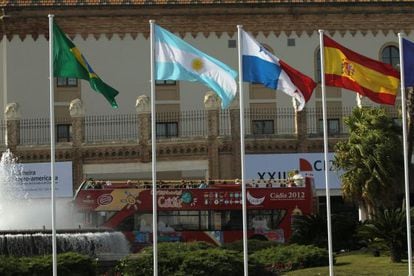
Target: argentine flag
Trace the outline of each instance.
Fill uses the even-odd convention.
[[[223,63],[207,55],[189,44],[178,37],[157,25],[154,25],[155,39],[155,61],[156,65],[155,80],[182,80],[194,82],[200,82],[209,87],[218,94],[221,99],[222,107],[227,108],[235,96],[237,89],[237,85],[235,79],[238,73]]]
[[[314,81],[288,65],[279,59],[267,50],[247,33],[241,29],[242,45],[242,59],[243,81],[253,83],[259,83],[269,88],[281,91],[296,99],[298,103],[297,107],[298,111],[302,110],[306,102],[309,100],[316,85]]]

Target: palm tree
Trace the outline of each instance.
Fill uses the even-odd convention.
[[[291,243],[295,243],[303,245],[312,245],[323,248],[326,248],[328,244],[327,239],[327,220],[325,214],[311,214],[307,215],[296,216],[293,218],[292,229],[292,234],[289,241]],[[355,238],[357,226],[358,224],[353,216],[348,213],[338,213],[336,214],[332,214],[333,250],[338,251],[344,249],[352,249],[359,248],[358,240]]]
[[[406,239],[406,218],[404,209],[396,208],[398,209],[388,209],[379,211],[369,220],[363,225],[358,230],[360,237],[369,239],[371,242],[378,241],[383,241],[390,251],[391,262],[401,262],[403,252]]]
[[[348,140],[337,143],[335,147],[335,157],[334,164],[336,168],[344,171],[341,177],[343,193],[345,197],[354,201],[359,204],[369,214],[382,207],[386,208],[396,205],[396,196],[401,192],[402,184],[402,146],[400,134],[400,129],[390,117],[386,113],[384,109],[380,108],[363,107],[361,108],[355,108],[350,116],[345,119],[345,123],[349,129],[349,135]]]

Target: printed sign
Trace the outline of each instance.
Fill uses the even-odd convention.
[[[325,189],[325,170],[324,153],[294,153],[292,154],[250,154],[245,156],[246,172],[246,179],[287,179],[289,171],[298,170],[305,176],[312,176],[314,179],[316,189]],[[340,176],[341,172],[334,171],[333,166],[334,153],[328,153],[329,164],[328,173],[329,178],[328,179],[330,188],[339,189],[340,187]]]
[[[50,163],[22,163],[19,175],[15,175],[18,182],[23,184],[22,187],[25,197],[32,198],[47,198],[51,196],[51,168]],[[55,162],[55,197],[72,197],[73,195],[72,161],[67,162]]]

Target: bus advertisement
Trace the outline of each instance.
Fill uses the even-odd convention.
[[[208,185],[197,181],[162,181],[157,184],[157,211],[158,241],[205,241],[210,243],[219,244],[231,242],[242,239],[242,197],[240,184],[238,180],[232,181],[209,181]],[[88,180],[81,184],[75,196],[74,203],[77,211],[81,218],[84,227],[103,228],[122,231],[130,242],[132,251],[136,251],[152,242],[152,190],[150,181],[106,182]],[[287,242],[291,234],[291,225],[295,215],[310,214],[315,212],[316,201],[313,178],[305,177],[299,185],[287,180],[270,180],[266,182],[248,182],[246,192],[248,237],[253,238],[271,240],[283,243]]]

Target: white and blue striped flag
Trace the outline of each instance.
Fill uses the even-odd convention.
[[[155,24],[155,60],[156,64],[155,77],[156,80],[182,80],[194,82],[200,82],[212,89],[221,99],[222,107],[225,108],[229,106],[236,94],[237,88],[237,84],[235,80],[237,76],[237,72],[225,64],[195,48],[183,40],[159,26]]]
[[[267,50],[257,41],[246,32],[242,30],[241,34],[242,40],[243,80],[244,81],[252,83],[259,83],[269,88],[281,91],[294,98],[298,104],[297,109],[299,111],[303,109],[306,103],[310,98],[316,85],[316,83],[309,77],[301,73],[284,62],[275,56]]]

